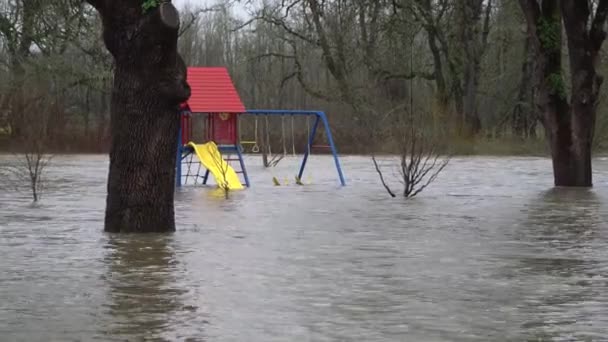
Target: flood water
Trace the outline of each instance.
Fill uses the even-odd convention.
[[[33,206],[26,194],[4,189],[0,192],[0,341],[13,341],[463,341],[606,341],[608,328],[608,160],[595,160],[595,186],[593,190],[553,190],[550,160],[530,158],[455,158],[434,184],[412,201],[388,197],[379,183],[370,160],[363,157],[342,157],[347,186],[341,189],[330,158],[316,156],[310,162],[304,186],[292,184],[297,162],[288,157],[272,170],[264,170],[258,157],[247,161],[252,187],[224,198],[210,187],[186,187],[176,190],[176,233],[169,235],[109,235],[102,232],[108,159],[104,156],[56,156],[48,173],[48,188],[39,204]],[[274,187],[271,176],[289,180],[289,186]],[[386,178],[397,187],[395,174],[387,168]]]

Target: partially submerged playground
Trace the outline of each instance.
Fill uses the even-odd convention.
[[[176,186],[193,185],[207,185],[212,176],[217,186],[227,190],[243,189],[251,186],[244,157],[247,152],[245,146],[249,146],[249,153],[260,154],[263,143],[261,135],[258,134],[259,120],[262,116],[267,124],[269,118],[291,118],[292,147],[294,143],[293,127],[294,117],[305,117],[307,124],[306,143],[298,170],[294,170],[295,183],[301,185],[308,160],[312,153],[315,140],[321,128],[328,143],[323,146],[332,154],[340,186],[346,185],[337,150],[326,114],[321,111],[269,109],[246,109],[227,69],[223,67],[189,67],[187,76],[191,91],[191,98],[181,106],[180,121],[176,159]],[[241,139],[242,120],[243,116],[254,116],[255,132],[252,140]],[[273,181],[275,185],[282,185],[275,177]],[[282,124],[282,134],[285,139],[285,130]],[[291,151],[295,155],[295,146]]]

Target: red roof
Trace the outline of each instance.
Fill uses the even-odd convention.
[[[224,67],[189,67],[187,71],[187,81],[191,88],[191,96],[187,103],[192,113],[241,113],[245,112],[245,108],[226,68]]]

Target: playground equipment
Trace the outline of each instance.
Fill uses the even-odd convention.
[[[190,149],[191,147],[193,153],[199,158],[200,162],[207,170],[211,172],[217,181],[219,186],[226,189],[242,189],[243,187],[238,176],[234,170],[222,157],[217,146],[212,140],[207,143],[200,145],[190,142],[186,148]],[[208,177],[208,173],[206,173],[206,177]]]
[[[250,183],[243,157],[245,150],[244,146],[251,146],[250,151],[254,153],[260,152],[261,142],[258,133],[258,120],[261,116],[265,119],[267,136],[263,139],[269,139],[268,118],[281,117],[283,142],[283,157],[288,153],[285,138],[285,118],[291,117],[292,146],[291,151],[292,155],[296,156],[293,116],[304,116],[308,119],[315,119],[312,127],[308,126],[306,147],[295,182],[300,184],[319,125],[323,126],[328,143],[327,147],[332,153],[340,184],[344,186],[345,182],[337,152],[325,113],[320,111],[288,110],[246,110],[225,67],[189,67],[187,76],[191,89],[191,98],[182,105],[180,117],[181,122],[178,139],[178,147],[176,159],[176,186],[187,184],[189,179],[196,183],[207,184],[211,173],[219,186],[228,189],[242,189],[244,185],[249,188]],[[255,116],[255,135],[253,140],[241,140],[239,132],[239,118],[243,115]],[[204,140],[202,144],[193,142],[198,139]]]

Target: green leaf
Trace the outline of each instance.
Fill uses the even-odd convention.
[[[145,0],[142,5],[143,12],[145,13],[154,8],[158,7],[160,2],[160,0]]]

